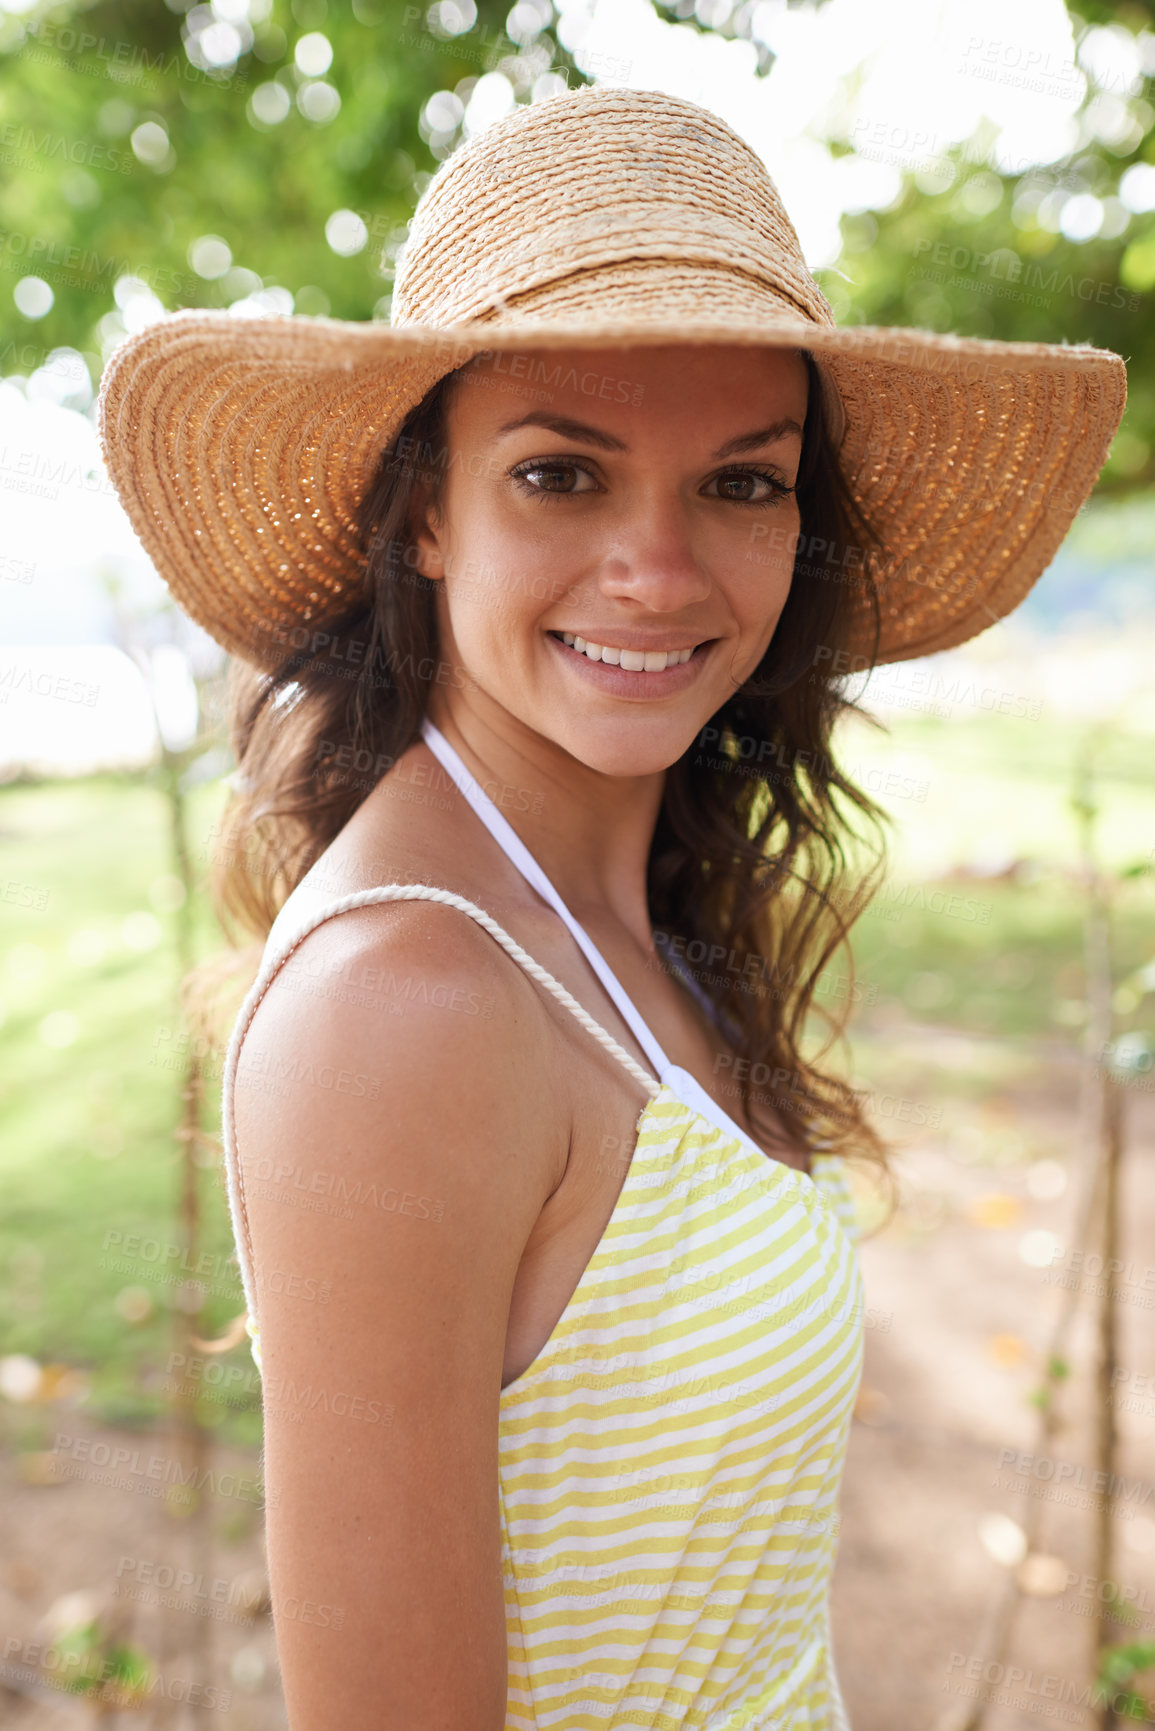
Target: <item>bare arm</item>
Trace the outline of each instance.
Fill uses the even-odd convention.
[[[503,1731],[507,1672],[498,1489],[498,1402],[511,1296],[521,1253],[550,1190],[559,1125],[546,1074],[546,1027],[525,977],[472,922],[455,910],[403,904],[348,912],[312,932],[273,982],[246,1035],[238,1069],[235,1124],[251,1232],[263,1362],[268,1543],[275,1624],[291,1731],[349,1731],[362,1726],[428,1731]]]

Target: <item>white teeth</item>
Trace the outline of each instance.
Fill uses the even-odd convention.
[[[688,661],[693,653],[693,647],[670,652],[630,650],[597,644],[568,632],[560,634],[565,643],[595,662],[601,661],[631,671],[661,671]]]

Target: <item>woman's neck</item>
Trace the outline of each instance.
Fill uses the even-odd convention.
[[[608,776],[580,762],[554,742],[504,714],[492,722],[468,707],[430,700],[429,716],[541,867],[571,911],[605,908],[648,953],[653,946],[646,882],[649,854],[664,790],[665,772],[634,777]]]

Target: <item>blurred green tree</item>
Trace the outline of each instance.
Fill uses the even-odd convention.
[[[438,163],[459,144],[467,104],[484,113],[615,72],[580,54],[580,1],[486,0],[210,0],[2,0],[0,25],[0,374],[29,374],[53,354],[65,397],[70,363],[86,396],[113,344],[164,307],[235,307],[359,319],[388,317],[393,265],[417,196]],[[855,76],[845,80],[845,101],[811,123],[834,151],[889,161],[899,174],[897,197],[843,217],[844,257],[820,277],[840,321],[907,325],[1003,338],[1094,343],[1121,351],[1130,363],[1130,403],[1101,485],[1126,490],[1155,481],[1155,330],[1149,293],[1155,286],[1155,15],[1148,0],[1072,0],[1070,62],[1042,71],[1070,91],[1075,146],[1060,160],[1036,167],[1001,160],[993,127],[925,159],[866,124],[854,105]],[[751,40],[759,75],[773,67],[776,19],[821,1],[650,0],[659,16],[697,30]],[[981,75],[1014,83],[1014,63],[987,44]]]
[[[1040,52],[1033,67],[1021,44],[978,40],[971,71],[985,78],[1061,93],[1069,108],[1072,149],[1044,165],[1004,160],[993,125],[984,121],[971,137],[934,156],[900,128],[864,124],[848,103],[841,128],[827,136],[833,152],[861,154],[901,170],[901,188],[892,203],[842,217],[843,252],[836,269],[817,274],[840,322],[907,325],[977,337],[1053,343],[1089,343],[1121,353],[1128,362],[1128,406],[1099,487],[1101,492],[1131,491],[1155,483],[1155,329],[1150,291],[1155,287],[1155,18],[1151,5],[1080,0],[1069,10],[1073,39],[1070,59]]]

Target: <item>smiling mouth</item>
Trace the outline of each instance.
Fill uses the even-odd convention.
[[[705,645],[701,643],[672,651],[624,649],[616,646],[598,644],[569,632],[551,631],[550,635],[592,661],[620,667],[625,671],[644,672],[661,672],[687,661]]]

